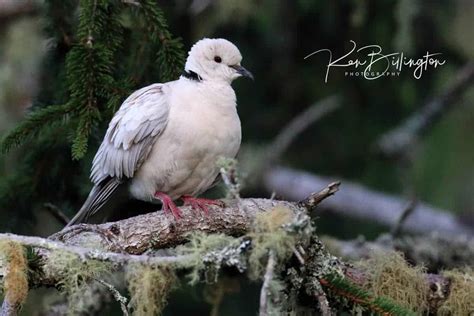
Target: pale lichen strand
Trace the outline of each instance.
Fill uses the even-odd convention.
[[[426,312],[428,308],[427,302],[429,290],[425,277],[425,268],[421,266],[413,267],[408,264],[402,254],[393,251],[391,252],[374,252],[370,259],[357,264],[366,271],[367,278],[364,287],[369,290],[377,297],[385,297],[390,299],[396,303],[409,309],[418,314]]]
[[[167,302],[168,295],[176,286],[177,278],[173,267],[169,266],[161,266],[163,267],[138,265],[134,264],[127,267],[126,274],[127,285],[131,296],[130,305],[134,316],[149,316],[160,315]]]
[[[204,276],[204,281],[209,282],[215,282],[217,278],[222,256],[216,256],[216,258],[219,262],[204,261],[203,258],[209,253],[221,251],[230,247],[239,245],[237,239],[223,234],[210,234],[210,235],[200,232],[189,235],[190,242],[182,246],[178,246],[176,249],[179,255],[186,255],[190,256],[188,263],[188,267],[192,270],[188,275],[190,284],[195,284],[201,280],[201,276]]]
[[[73,315],[82,312],[82,302],[90,299],[86,295],[94,295],[88,290],[89,284],[97,278],[102,278],[110,274],[114,269],[113,264],[107,262],[95,260],[88,260],[81,258],[75,254],[57,250],[52,252],[44,263],[45,274],[50,275],[56,275],[58,280],[56,284],[60,291],[66,294],[68,299],[68,314]]]
[[[466,269],[461,269],[449,271],[444,271],[442,274],[450,279],[451,283],[449,296],[446,301],[442,304],[438,310],[438,315],[443,316],[468,315],[474,315],[474,272],[473,268],[464,268]]]
[[[5,299],[9,302],[10,305],[21,306],[25,301],[28,294],[28,264],[25,252],[25,248],[20,244],[12,241],[2,241],[0,244],[0,256],[4,258],[0,260],[6,263],[4,274],[3,286],[4,286]]]
[[[274,252],[277,262],[282,263],[291,256],[300,235],[296,232],[302,227],[307,227],[307,218],[303,216],[304,220],[300,222],[294,220],[300,219],[291,209],[282,207],[276,207],[270,211],[257,214],[251,230],[247,235],[252,241],[252,248],[249,257],[249,277],[254,280],[260,278],[264,272],[266,260],[271,249]]]

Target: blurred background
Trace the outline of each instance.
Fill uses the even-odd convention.
[[[378,146],[382,135],[403,124],[405,120],[450,89],[468,63],[474,61],[474,2],[470,0],[435,1],[409,0],[274,1],[266,0],[179,0],[158,2],[164,11],[173,35],[182,38],[186,52],[195,41],[205,37],[223,37],[237,44],[243,56],[243,65],[255,75],[255,81],[238,80],[234,83],[243,130],[243,147],[239,158],[244,196],[269,197],[273,193],[284,198],[294,197],[296,193],[280,192],[263,180],[254,181],[255,166],[261,166],[269,147],[291,120],[315,104],[336,95],[338,107],[305,128],[278,157],[278,164],[291,170],[343,180],[340,192],[344,191],[344,181],[358,184],[368,191],[384,193],[406,202],[414,199],[425,202],[434,209],[450,212],[467,224],[474,222],[474,89],[467,83],[409,145],[395,155],[385,152]],[[58,90],[58,79],[73,29],[76,1],[52,1],[0,0],[0,136],[21,122],[32,106],[58,104],[67,97]],[[70,151],[70,134],[61,127],[42,134],[7,155],[0,155],[0,231],[47,236],[63,227],[52,214],[51,208],[57,208],[71,217],[80,206],[91,188],[88,178],[92,158],[105,130],[106,122],[95,127],[85,159],[72,161]],[[352,48],[351,39],[359,46],[379,44],[385,53],[402,52],[413,58],[420,58],[427,53],[443,53],[439,57],[445,64],[434,69],[429,67],[417,81],[410,69],[404,69],[399,76],[389,76],[375,80],[346,76],[342,69],[331,69],[327,83],[325,79],[328,55],[321,53],[305,59],[307,55],[320,49],[330,49],[336,58]],[[349,239],[362,235],[369,240],[390,227],[361,216],[354,218],[330,209],[317,215],[318,233]],[[189,312],[193,315],[210,314],[210,306],[199,303],[208,289],[182,289],[172,299],[167,311],[171,314]],[[231,294],[221,310],[223,315],[248,315],[256,312],[257,295],[243,307]],[[160,74],[146,65],[136,65],[136,79],[130,86],[135,89],[160,80]],[[226,286],[230,293],[252,293],[253,284],[234,284],[230,280]],[[39,142],[52,145],[47,153],[32,154]],[[124,53],[138,49],[132,38],[123,47]],[[49,30],[50,25],[64,25],[64,29]],[[61,42],[51,36],[52,32],[63,35]],[[123,24],[129,23],[124,12]]]

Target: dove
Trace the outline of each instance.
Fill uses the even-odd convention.
[[[236,95],[230,83],[240,77],[253,78],[252,74],[241,65],[242,56],[238,48],[228,40],[204,38],[193,45],[188,54],[184,71],[178,80],[162,83],[151,84],[132,93],[122,104],[111,120],[103,140],[93,160],[90,178],[94,185],[82,207],[66,227],[89,220],[92,216],[101,211],[108,202],[120,191],[126,191],[129,197],[147,202],[161,203],[164,211],[172,214],[178,220],[181,216],[181,212],[174,202],[180,199],[195,210],[208,212],[208,206],[220,203],[218,201],[197,197],[218,182],[219,170],[216,163],[219,157],[235,158],[239,150],[241,141],[241,125],[237,110]]]

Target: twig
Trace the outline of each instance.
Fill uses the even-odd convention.
[[[20,307],[15,304],[12,304],[5,298],[2,304],[0,312],[0,316],[14,316],[18,315],[19,308]]]
[[[334,111],[340,107],[339,99],[335,96],[331,96],[315,103],[291,120],[281,131],[267,149],[267,155],[265,159],[265,164],[269,166],[275,164],[298,136],[310,126],[328,114]]]
[[[341,183],[340,181],[330,183],[326,188],[318,192],[312,193],[309,197],[298,203],[301,206],[305,208],[309,211],[313,210],[318,204],[328,197],[335,194],[339,189],[339,187]]]
[[[408,203],[401,214],[398,220],[391,230],[390,235],[394,238],[398,237],[402,229],[403,225],[410,214],[412,214],[416,207],[418,203],[417,199],[414,196]]]
[[[39,13],[41,8],[41,4],[40,1],[0,1],[0,22],[3,23],[6,19],[12,21],[16,18],[26,15],[33,15]]]
[[[176,264],[184,264],[189,258],[189,256],[159,256],[137,255],[116,253],[92,248],[88,248],[72,245],[68,245],[64,243],[39,237],[23,236],[6,233],[0,235],[0,241],[4,240],[9,241],[14,241],[26,246],[31,246],[37,248],[53,251],[59,250],[75,254],[83,260],[96,260],[110,262],[121,265],[129,263],[139,263],[151,265]]]
[[[267,264],[263,282],[260,294],[260,299],[259,316],[270,316],[269,307],[269,300],[271,300],[270,282],[272,282],[274,272],[276,264],[275,255],[274,251],[270,250],[269,252]]]
[[[292,245],[291,247],[294,254],[296,258],[297,258],[301,265],[304,265],[305,263],[305,261],[302,255],[298,249]],[[300,249],[302,249],[301,246]]]
[[[316,289],[317,289],[314,294],[318,302],[320,311],[322,316],[330,316],[334,315],[333,311],[332,311],[328,301],[325,293],[321,285],[318,280],[315,280],[315,283],[318,282],[315,285]]]
[[[66,225],[70,220],[57,206],[51,203],[45,203],[44,205],[45,209],[51,213],[55,219],[57,219],[59,223]]]
[[[222,178],[225,185],[229,191],[231,198],[233,198],[237,200],[240,200],[240,185],[236,182],[232,180],[229,170],[226,170],[223,166],[221,169],[220,167],[220,172],[221,178]]]
[[[421,109],[416,112],[397,127],[386,133],[381,136],[376,143],[376,149],[385,156],[390,157],[396,157],[403,156],[415,141],[419,137],[423,135],[432,125],[436,123],[449,108],[458,101],[465,91],[471,86],[474,81],[474,63],[471,62],[465,65],[458,73],[454,81],[442,94],[425,104]]]
[[[112,294],[115,300],[120,304],[122,311],[123,315],[128,316],[129,314],[127,307],[127,303],[128,301],[126,297],[122,296],[118,290],[112,285],[101,279],[95,278],[95,280],[107,288]]]
[[[122,0],[122,3],[127,4],[133,5],[139,7],[142,5],[137,1],[131,0]]]

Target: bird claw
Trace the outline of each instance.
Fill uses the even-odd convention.
[[[209,213],[209,206],[216,206],[223,207],[224,205],[223,201],[210,199],[202,198],[197,198],[190,196],[186,195],[182,197],[185,206],[186,205],[190,205],[192,209],[196,211],[198,210],[202,212],[206,215],[210,214]]]
[[[162,210],[166,213],[172,213],[176,220],[180,219],[182,216],[181,210],[178,208],[171,198],[167,194],[160,192],[156,192],[154,196],[155,198],[159,199],[162,203]]]

